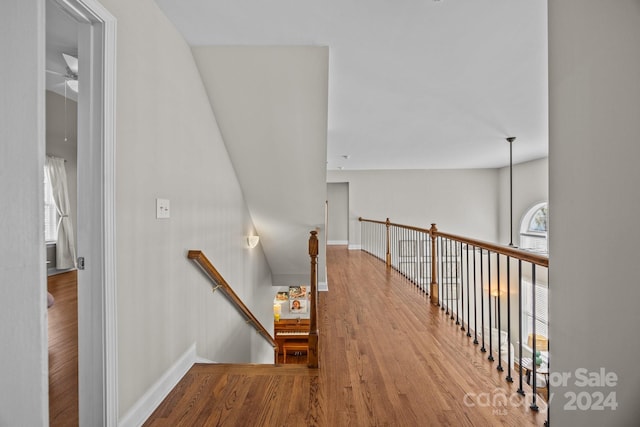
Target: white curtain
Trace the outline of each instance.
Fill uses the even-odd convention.
[[[75,242],[72,223],[69,215],[70,209],[66,171],[64,159],[47,156],[46,163],[46,169],[51,184],[53,197],[59,217],[57,229],[56,254],[56,269],[68,269],[76,267],[76,257]]]

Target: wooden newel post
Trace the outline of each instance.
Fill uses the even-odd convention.
[[[308,343],[308,368],[318,368],[318,350],[319,340],[317,322],[317,268],[318,244],[317,231],[313,230],[309,239],[310,271],[310,329]]]
[[[429,232],[431,239],[431,271],[430,294],[430,299],[432,304],[438,305],[439,301],[438,289],[437,274],[437,232],[437,228],[435,223],[432,223]]]
[[[387,268],[391,268],[391,262],[390,241],[390,221],[388,217],[386,220],[386,264]]]

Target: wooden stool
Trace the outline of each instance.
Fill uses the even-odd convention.
[[[287,354],[287,350],[296,351],[305,351],[308,361],[308,343],[306,342],[285,342],[283,346],[283,363],[287,364],[286,363]]]

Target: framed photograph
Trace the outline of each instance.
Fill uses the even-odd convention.
[[[306,298],[307,291],[307,287],[305,286],[290,286],[289,289],[289,294],[288,292],[289,299],[296,298]]]
[[[307,313],[308,307],[307,302],[308,302],[306,298],[290,298],[289,303],[289,309],[290,313]]]
[[[282,292],[277,292],[276,297],[276,301],[286,301],[289,299],[289,295],[288,292],[284,291],[280,291]]]

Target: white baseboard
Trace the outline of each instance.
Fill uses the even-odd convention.
[[[327,243],[327,245],[348,245],[348,240],[328,240]]]
[[[210,363],[212,364],[217,362],[198,356],[196,356],[196,359],[194,363]]]
[[[361,246],[359,243],[358,245],[354,244],[350,244],[348,247],[349,250],[361,250]]]
[[[147,391],[120,420],[118,424],[119,427],[137,427],[142,425],[170,392],[178,383],[195,362],[199,361],[196,352],[196,344],[194,343],[187,350],[174,364],[171,368],[164,373]]]
[[[328,291],[328,283],[326,282],[318,282],[318,291]]]

